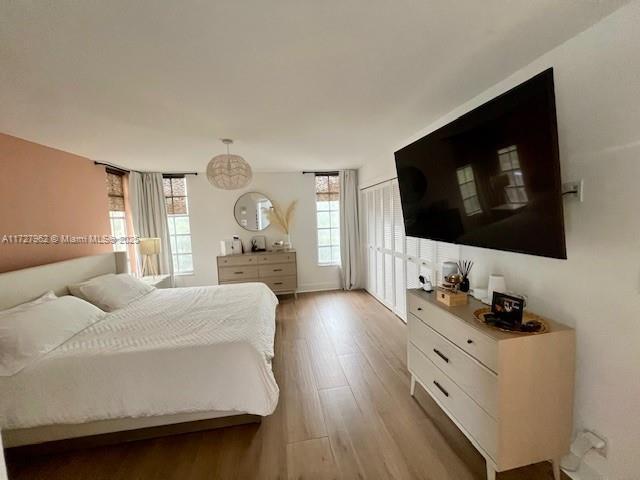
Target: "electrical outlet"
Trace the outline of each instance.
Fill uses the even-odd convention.
[[[578,199],[578,201],[582,203],[584,199],[584,180],[580,179],[579,181],[575,181],[567,182],[563,183],[562,189],[563,195],[569,197]]]

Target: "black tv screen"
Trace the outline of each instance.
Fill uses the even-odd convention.
[[[565,259],[566,255],[553,76],[553,70],[549,69],[396,152],[395,156],[406,234],[410,236],[466,245]]]

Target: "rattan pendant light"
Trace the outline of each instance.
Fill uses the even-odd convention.
[[[229,153],[229,146],[234,141],[230,139],[222,139],[223,144],[227,146],[227,153],[215,156],[211,159],[207,167],[207,177],[210,183],[216,187],[227,190],[233,190],[240,189],[248,185],[252,178],[252,170],[249,164],[239,155],[234,155]]]

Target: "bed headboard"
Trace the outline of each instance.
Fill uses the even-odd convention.
[[[84,281],[97,276],[109,273],[128,273],[128,264],[126,252],[111,252],[103,254],[81,257],[73,259],[0,274],[0,310],[10,308],[14,306],[34,299],[51,289],[58,295],[68,294],[67,285]]]

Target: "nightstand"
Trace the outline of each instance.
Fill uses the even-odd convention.
[[[164,275],[146,276],[140,277],[140,280],[148,284],[157,288],[171,288],[170,275],[166,274],[162,274]]]

